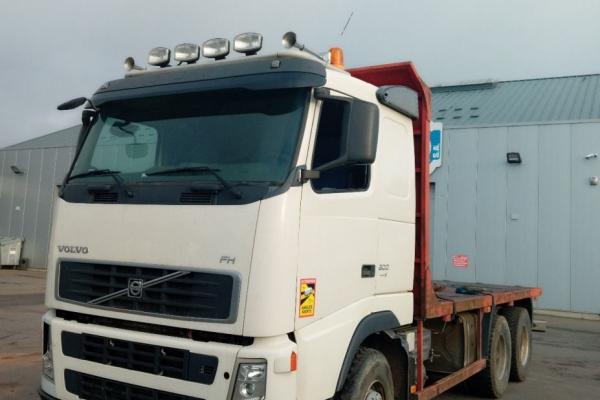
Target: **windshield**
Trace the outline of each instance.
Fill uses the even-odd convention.
[[[111,179],[106,173],[89,174],[93,171],[110,171],[111,175],[117,174],[123,183],[135,183],[190,180],[218,182],[217,175],[228,182],[268,182],[272,184],[282,184],[290,173],[295,155],[306,102],[307,89],[261,90],[260,91],[236,90],[175,95],[136,99],[110,103],[103,106],[84,143],[70,175],[71,182],[91,180],[95,181]],[[179,168],[179,173],[162,173]],[[198,171],[214,171],[199,174]]]

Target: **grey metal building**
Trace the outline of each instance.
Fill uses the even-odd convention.
[[[600,279],[600,187],[591,184],[594,176],[600,176],[600,130],[600,75],[583,76],[474,84],[432,88],[434,120],[444,124],[442,165],[432,174],[432,264],[435,278],[474,282],[541,286],[545,290],[538,306],[548,309],[600,313],[600,291],[596,287]],[[25,238],[24,255],[30,266],[45,268],[52,209],[52,199],[71,161],[79,127],[73,127],[0,150],[0,236],[20,236]],[[509,165],[506,158],[509,152],[519,153],[522,163]],[[15,166],[23,173],[15,175],[10,166]]]
[[[600,185],[596,185],[600,167],[600,75],[581,76],[477,84],[432,88],[434,120],[444,123],[442,166],[432,174],[432,225],[433,273],[435,278],[462,281],[541,286],[545,292],[538,305],[542,308],[600,314]],[[520,153],[521,163],[507,163],[508,152]]]
[[[0,149],[0,237],[4,236],[21,237],[25,239],[22,256],[29,267],[46,268],[47,254],[52,214],[53,198],[56,194],[57,186],[62,182],[72,158],[79,130],[78,126],[56,132],[8,147]]]

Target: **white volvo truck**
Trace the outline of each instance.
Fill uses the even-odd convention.
[[[524,380],[531,355],[532,299],[542,294],[540,289],[431,281],[428,262],[428,179],[430,95],[410,62],[344,70],[340,49],[332,49],[326,61],[303,47],[290,32],[283,39],[289,49],[273,55],[259,55],[263,37],[252,33],[236,36],[233,49],[249,57],[228,57],[230,41],[216,38],[199,46],[185,43],[174,48],[175,66],[170,66],[171,50],[156,47],[149,54],[149,69],[142,70],[127,58],[125,78],[106,83],[89,99],[79,97],[58,107],[67,110],[85,104],[82,129],[75,159],[56,200],[49,257],[40,395],[42,399],[159,400],[379,400],[432,398],[462,381],[487,396],[501,397],[510,379]]]

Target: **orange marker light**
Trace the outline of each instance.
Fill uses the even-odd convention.
[[[330,64],[331,64],[340,68],[344,68],[344,61],[343,50],[340,48],[334,47],[329,50],[330,56]]]
[[[292,372],[297,370],[297,356],[296,352],[292,352],[290,358],[290,371]]]

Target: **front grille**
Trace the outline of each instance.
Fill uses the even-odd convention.
[[[186,318],[190,318],[231,321],[235,316],[234,293],[239,284],[232,275],[189,271],[180,271],[172,269],[65,261],[60,264],[58,296],[62,299],[101,307]]]
[[[200,398],[193,397],[166,392],[121,382],[111,380],[74,371],[66,369],[64,374],[66,389],[71,393],[77,395],[80,399],[91,400],[204,400]]]
[[[173,348],[133,342],[83,333],[62,332],[61,339],[63,353],[67,356],[79,359],[132,370],[210,385],[214,382],[218,361],[217,357],[192,353],[187,350]]]
[[[133,331],[142,332],[175,337],[190,338],[195,341],[208,342],[216,342],[241,346],[249,346],[254,343],[254,339],[250,337],[188,329],[163,325],[152,324],[139,322],[79,313],[57,309],[56,316],[63,319],[84,324],[92,324]]]

